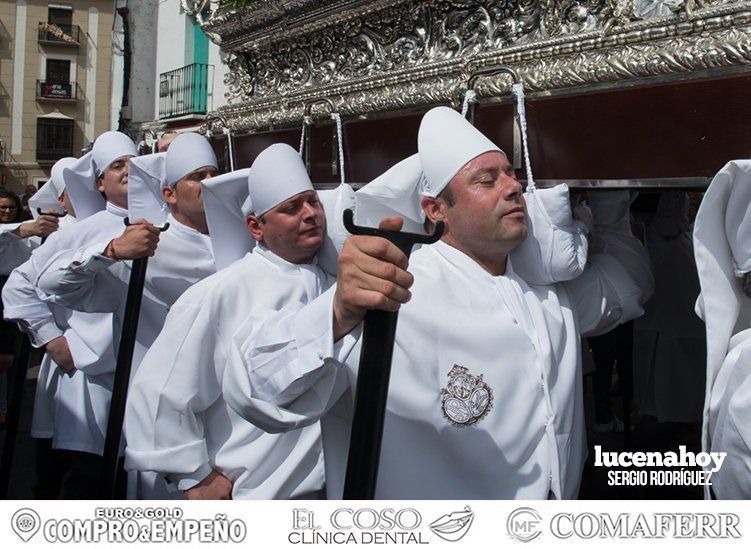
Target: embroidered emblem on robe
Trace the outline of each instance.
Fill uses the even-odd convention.
[[[447,388],[441,388],[443,416],[452,424],[458,426],[465,426],[474,424],[486,415],[492,406],[493,395],[492,390],[483,380],[483,375],[473,376],[466,368],[455,363],[448,375]]]

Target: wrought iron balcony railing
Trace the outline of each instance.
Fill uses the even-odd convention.
[[[53,101],[62,101],[69,102],[77,100],[77,83],[73,82],[64,83],[52,81],[37,80],[37,94],[36,96],[38,100]]]
[[[159,118],[168,118],[193,114],[206,114],[211,108],[213,76],[214,69],[213,65],[195,63],[160,75],[159,100]]]
[[[40,22],[38,26],[38,42],[59,45],[68,45],[77,47],[81,44],[82,31],[78,25],[66,25],[44,22]]]

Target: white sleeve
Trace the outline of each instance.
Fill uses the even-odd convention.
[[[17,241],[20,240],[20,237],[12,233],[23,223],[19,222],[20,223],[14,223],[0,224],[0,250],[2,250],[2,246],[4,246]]]
[[[32,237],[22,238],[12,233],[12,231],[23,223],[16,223],[14,224],[4,224],[0,225],[0,274],[9,275],[11,271],[28,260],[31,254],[41,243],[40,237]]]
[[[223,386],[224,398],[239,415],[267,432],[283,432],[312,424],[330,409],[349,386],[348,378],[344,362],[356,343],[360,332],[359,327],[335,344],[333,340],[333,298],[335,287],[333,287],[307,305],[295,305],[270,314],[264,319],[249,319],[234,334]]]
[[[595,253],[591,254],[589,264],[581,276],[562,285],[569,294],[578,317],[581,336],[592,336],[608,332],[618,325],[640,316],[644,313],[643,305],[651,296],[654,290],[654,281],[647,252],[639,241],[631,234],[629,214],[630,199],[628,191],[600,191],[590,193],[589,201],[594,216],[595,232]]]
[[[101,255],[110,241],[106,240],[77,250],[63,250],[52,256],[40,269],[36,282],[46,300],[81,312],[116,312],[124,304],[129,277],[129,268],[121,261],[114,260]]]
[[[33,260],[30,259],[11,273],[2,291],[2,297],[4,304],[4,316],[7,320],[16,321],[29,336],[33,346],[38,348],[64,334],[58,326],[49,307],[42,299],[32,282],[36,275]]]
[[[221,397],[221,388],[214,365],[222,363],[226,354],[216,336],[215,325],[208,310],[196,304],[177,301],[167,317],[163,329],[144,358],[131,384],[127,403],[125,423],[126,447],[126,468],[144,471],[156,471],[169,477],[180,490],[187,490],[205,478],[211,471],[203,424],[202,413]]]

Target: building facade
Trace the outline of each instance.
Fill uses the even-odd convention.
[[[129,132],[137,142],[169,130],[180,131],[193,130],[202,124],[206,114],[226,104],[225,94],[227,89],[224,82],[227,68],[220,57],[220,47],[210,40],[192,14],[186,11],[184,3],[179,0],[120,0],[117,4],[127,6],[127,19],[116,23],[128,27],[122,31],[130,37],[130,69],[123,72],[130,75],[128,98],[121,113]],[[119,63],[116,47],[115,64]]]
[[[111,0],[67,0],[59,2],[40,0],[0,0],[0,183],[11,190],[20,191],[28,184],[39,186],[48,179],[52,163],[65,156],[77,156],[101,133],[111,128],[112,69],[112,37],[115,3]]]

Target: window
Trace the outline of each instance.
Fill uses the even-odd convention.
[[[71,63],[69,60],[51,59],[46,59],[46,81],[52,83],[70,83],[70,69]]]
[[[49,7],[48,18],[48,22],[64,28],[70,28],[72,25],[72,14],[73,12],[72,8],[54,7]]]
[[[49,118],[39,118],[37,121],[37,160],[58,160],[66,156],[72,156],[73,150],[73,136],[74,120]]]

